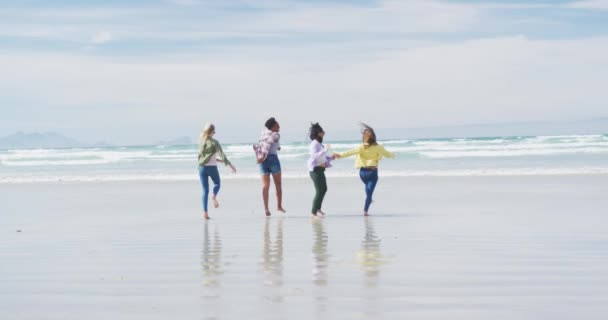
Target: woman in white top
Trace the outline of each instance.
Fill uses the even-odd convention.
[[[315,194],[311,211],[312,217],[316,217],[317,214],[326,215],[322,210],[322,203],[328,189],[327,186],[325,174],[325,169],[331,167],[331,157],[328,157],[329,145],[323,145],[322,143],[325,132],[318,123],[315,123],[310,126],[309,132],[311,141],[310,148],[310,156],[308,162],[308,169],[315,188]]]

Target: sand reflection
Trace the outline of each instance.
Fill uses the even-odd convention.
[[[313,244],[312,248],[313,266],[312,271],[313,283],[319,286],[323,286],[327,285],[327,275],[328,259],[329,257],[327,247],[328,241],[328,237],[323,224],[323,220],[312,220],[313,234]]]
[[[215,227],[212,235],[209,229],[209,224],[206,220],[203,228],[203,247],[202,251],[201,262],[203,277],[203,287],[216,288],[220,286],[220,280],[223,273],[222,264],[222,242],[218,227]],[[213,295],[218,296],[217,289]]]
[[[378,279],[381,271],[380,267],[385,261],[380,249],[381,245],[381,239],[376,234],[373,223],[371,218],[366,218],[364,221],[365,232],[361,247],[357,254],[358,261],[362,269],[365,276],[365,285],[368,287],[376,287],[378,284]]]
[[[262,264],[264,271],[267,285],[281,285],[283,281],[282,279],[283,275],[283,220],[278,218],[276,226],[274,240],[273,242],[270,225],[271,223],[271,219],[266,219],[264,230],[264,241],[262,259]]]
[[[278,303],[284,299],[281,293],[281,288],[283,284],[283,219],[266,219],[264,227],[263,244],[263,248],[261,264],[264,276],[264,285],[267,287],[271,287],[270,290],[265,290],[266,298]],[[276,226],[274,230],[274,238],[271,226],[271,221],[276,221]]]

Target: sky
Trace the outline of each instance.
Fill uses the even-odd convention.
[[[14,0],[0,0],[0,137],[16,132],[56,132],[88,142],[103,141],[128,144],[165,140],[181,136],[196,137],[206,121],[216,124],[218,137],[230,140],[256,139],[267,117],[276,116],[286,134],[305,136],[310,121],[320,122],[327,132],[357,130],[359,120],[380,128],[437,127],[489,123],[581,120],[608,117],[608,0],[499,1],[401,0],[374,1],[370,0],[297,1],[285,0],[88,0]]]

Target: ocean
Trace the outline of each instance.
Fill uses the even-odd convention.
[[[196,159],[196,145],[0,151],[0,262],[0,319],[223,319],[553,319],[604,319],[608,311],[608,203],[608,137],[604,135],[586,136],[502,137],[468,139],[382,140],[397,158],[384,160],[369,217],[362,217],[365,192],[350,159],[337,160],[329,171],[329,191],[323,204],[324,218],[309,217],[314,190],[306,169],[308,142],[284,144],[280,155],[286,178],[283,182],[285,214],[277,212],[273,189],[270,198],[271,218],[265,217],[258,174],[250,144],[224,144],[225,150],[238,168],[238,174],[222,169],[221,207],[210,209],[211,220],[203,220]],[[358,145],[357,141],[330,142],[338,152]]]
[[[406,177],[411,176],[504,176],[603,175],[608,174],[608,135],[563,135],[559,136],[533,136],[433,139],[396,139],[380,141],[387,149],[396,153],[396,158],[383,160],[380,171],[382,176]],[[155,146],[134,146],[90,148],[13,150],[0,150],[0,183],[75,182],[106,181],[180,181],[197,180],[197,145],[170,146],[159,145]],[[239,171],[234,175],[228,170],[221,170],[223,179],[243,178],[248,179],[259,179],[251,143],[223,144],[224,151]],[[308,141],[293,143],[283,143],[280,155],[284,178],[308,178],[306,163],[308,156]],[[356,175],[352,158],[333,161],[333,167],[326,172],[329,177],[343,177]],[[341,152],[360,145],[358,141],[327,141],[335,152]]]

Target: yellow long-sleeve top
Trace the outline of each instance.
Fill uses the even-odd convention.
[[[355,168],[370,167],[377,167],[379,162],[383,157],[394,158],[395,154],[385,149],[384,146],[378,144],[372,145],[363,144],[358,147],[343,153],[338,153],[338,158],[343,158],[355,155],[357,156],[355,162]]]

